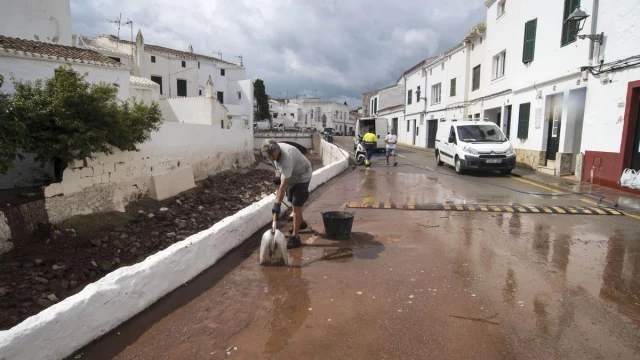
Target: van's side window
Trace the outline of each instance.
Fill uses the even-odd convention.
[[[450,131],[449,138],[450,139],[454,139],[451,142],[455,144],[456,143],[455,130],[453,126],[452,126]]]

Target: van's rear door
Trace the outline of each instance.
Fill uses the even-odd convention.
[[[376,134],[378,139],[377,146],[379,148],[385,148],[386,146],[384,140],[389,131],[389,126],[388,119],[386,118],[376,118],[375,122]]]

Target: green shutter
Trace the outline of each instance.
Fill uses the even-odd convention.
[[[451,78],[450,85],[450,95],[451,97],[456,96],[456,78],[452,79]]]
[[[520,104],[519,111],[519,116],[517,136],[520,139],[528,139],[529,124],[530,112],[531,103],[526,103],[524,104]]]
[[[536,34],[537,26],[537,18],[526,22],[525,25],[524,43],[523,50],[523,63],[528,63],[534,60],[535,47]]]
[[[562,21],[563,21],[562,33],[561,46],[564,46],[576,41],[577,37],[576,30],[576,22],[564,22],[569,16],[580,4],[580,0],[565,0],[565,4]]]

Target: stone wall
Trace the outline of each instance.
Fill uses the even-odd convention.
[[[112,155],[100,154],[91,159],[77,161],[64,171],[62,182],[53,184],[45,188],[46,207],[51,222],[56,224],[73,216],[108,211],[124,211],[124,207],[130,202],[150,192],[154,177],[180,172],[189,171],[193,180],[197,181],[222,171],[251,166],[254,160],[253,147],[250,131],[245,129],[223,129],[214,125],[165,123],[158,132],[151,133],[151,140],[140,146],[139,152],[116,152]],[[179,187],[175,189],[186,190]]]
[[[516,161],[517,165],[528,169],[537,170],[538,167],[545,165],[546,151],[534,150],[519,149],[515,149],[516,155]]]

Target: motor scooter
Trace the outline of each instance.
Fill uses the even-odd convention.
[[[359,139],[356,149],[355,155],[356,165],[360,165],[364,164],[366,157],[366,152],[362,139]]]

